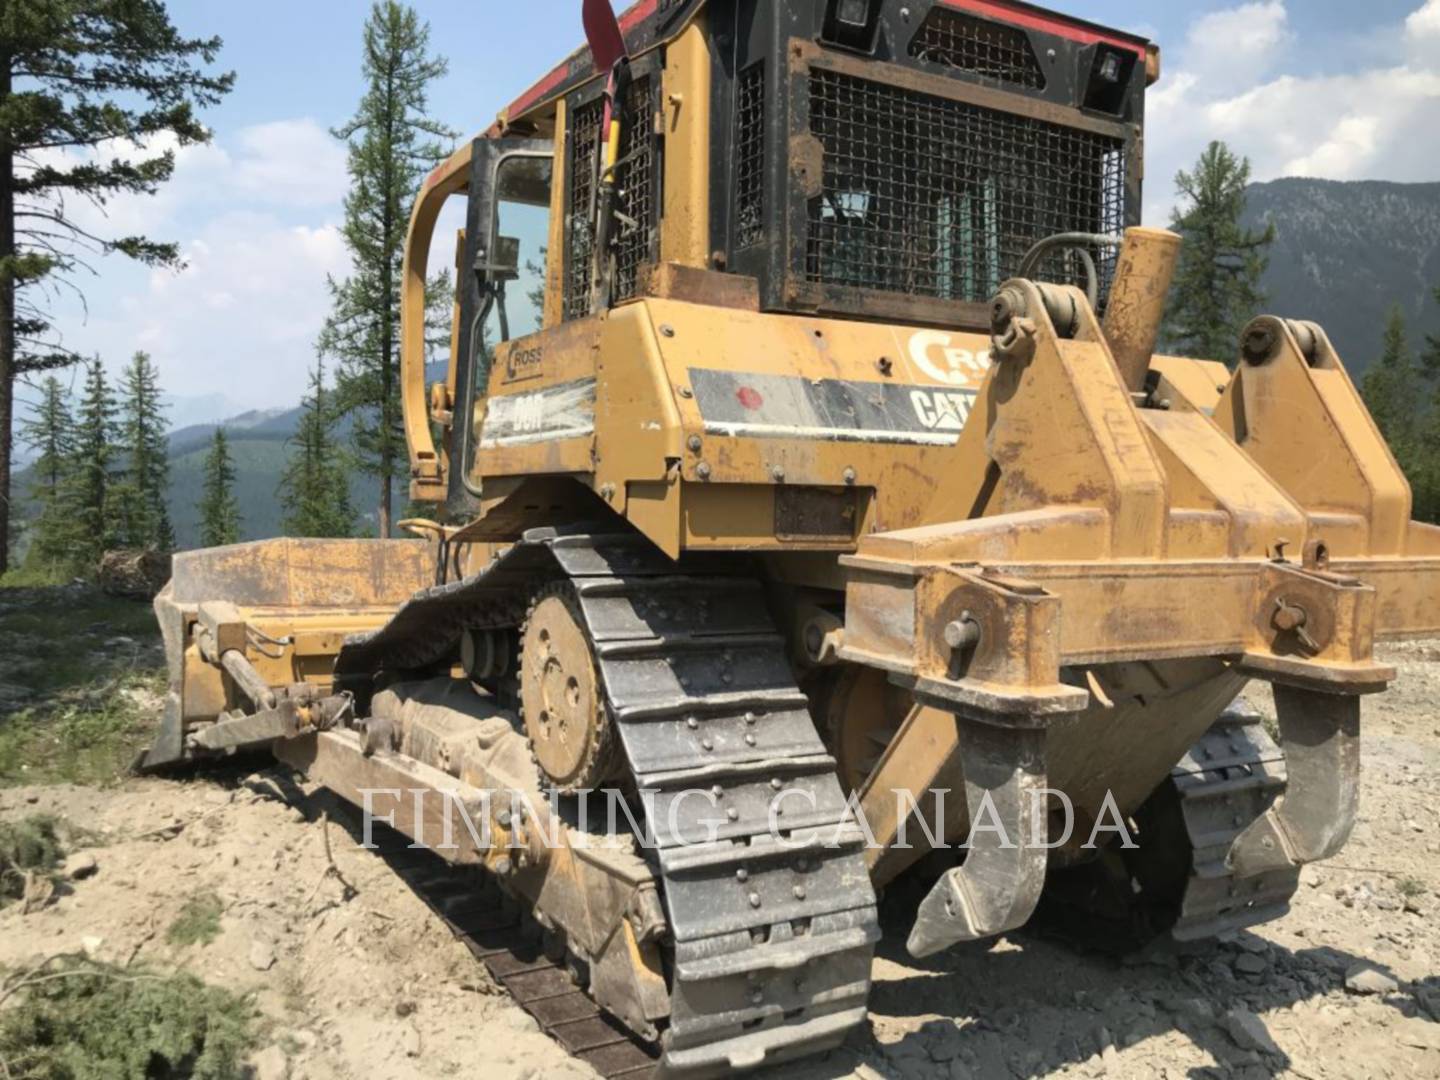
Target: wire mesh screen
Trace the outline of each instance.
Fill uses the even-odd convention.
[[[615,303],[635,296],[640,265],[650,260],[654,248],[656,221],[656,151],[651,109],[650,77],[634,78],[623,100],[620,160],[616,172],[616,208],[622,216],[617,220],[612,298]],[[594,203],[600,160],[604,99],[598,99],[570,111],[567,137],[569,200],[563,317],[568,320],[589,315],[592,301],[595,218]]]
[[[735,226],[736,246],[742,248],[758,242],[764,236],[764,161],[765,129],[765,67],[762,61],[741,72],[736,93],[735,134]]]
[[[624,216],[617,225],[619,232],[617,244],[613,300],[619,302],[633,297],[637,293],[638,272],[641,265],[652,260],[656,223],[656,164],[654,124],[651,108],[650,77],[637,78],[631,83],[625,98],[620,165],[617,171],[617,208]]]
[[[909,49],[911,57],[974,73],[985,78],[1035,89],[1043,89],[1046,81],[1027,35],[1019,29],[936,6],[913,37]]]
[[[809,281],[949,300],[980,302],[990,299],[1036,241],[1063,232],[1116,233],[1126,225],[1126,146],[1121,139],[955,101],[822,69],[810,73],[810,126],[825,151],[822,195],[809,201],[806,276]],[[1065,259],[1050,260],[1038,276],[1070,281]],[[1111,266],[1102,261],[1102,282]]]
[[[594,196],[604,102],[599,99],[570,111],[567,138],[568,217],[564,277],[563,315],[566,320],[587,316],[590,312],[593,270],[594,218]]]

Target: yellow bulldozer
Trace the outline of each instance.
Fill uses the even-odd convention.
[[[880,889],[921,883],[907,945],[917,957],[1022,928],[1043,903],[1096,917],[1121,937],[1207,938],[1284,913],[1303,867],[1344,845],[1358,809],[1360,700],[1395,677],[1373,654],[1376,641],[1440,633],[1440,529],[1411,522],[1411,490],[1321,326],[1257,317],[1227,356],[1197,362],[1156,350],[1180,238],[1140,226],[1145,91],[1160,75],[1160,51],[1143,39],[1009,0],[643,0],[617,19],[603,0],[583,2],[588,42],[427,177],[413,212],[404,269],[402,378],[413,500],[437,508],[408,541],[279,540],[179,555],[157,607],[171,663],[167,713],[147,766],[207,761],[262,746],[365,812],[365,828],[427,846],[448,868],[437,909],[555,1038],[606,1075],[712,1076],[833,1048],[865,1020]],[[464,200],[453,335],[445,378],[426,386],[425,289],[436,225],[449,199]],[[1274,726],[1240,695],[1272,688]],[[606,791],[620,828],[585,808]]]

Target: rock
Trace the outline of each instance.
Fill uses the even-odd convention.
[[[97,936],[87,936],[82,938],[82,948],[87,957],[92,959],[96,958],[104,943],[104,938]]]
[[[1397,981],[1366,962],[1362,961],[1350,967],[1345,974],[1345,988],[1353,993],[1363,995],[1381,995],[1395,992],[1398,988]]]
[[[92,853],[82,852],[73,854],[66,859],[64,865],[66,875],[72,881],[82,881],[95,875],[98,871],[98,861]]]
[[[98,578],[101,589],[109,595],[152,601],[169,580],[171,572],[171,559],[169,555],[154,551],[123,550],[106,552],[101,560]]]
[[[1278,1056],[1282,1053],[1279,1047],[1272,1038],[1260,1017],[1254,1013],[1243,1009],[1231,1009],[1224,1018],[1224,1028],[1236,1045],[1243,1050]]]
[[[254,969],[263,972],[268,971],[276,964],[276,955],[273,945],[263,940],[257,939],[252,943],[249,954],[249,962]]]
[[[255,1080],[286,1080],[289,1070],[289,1062],[280,1046],[272,1045],[254,1055],[251,1061]]]
[[[406,1024],[402,1036],[402,1044],[407,1057],[418,1058],[422,1051],[422,1038],[418,1029],[413,1025]]]
[[[1268,969],[1268,964],[1261,956],[1248,952],[1243,952],[1235,959],[1233,966],[1236,971],[1251,975],[1261,975]]]

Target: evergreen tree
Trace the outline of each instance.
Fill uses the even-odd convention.
[[[234,491],[236,476],[234,464],[229,452],[227,436],[223,427],[217,427],[210,450],[205,459],[203,495],[200,506],[201,524],[201,545],[206,548],[230,545],[239,542],[241,527],[239,506]]]
[[[408,459],[404,435],[399,372],[401,275],[410,204],[423,179],[445,153],[442,143],[453,141],[457,135],[427,116],[427,86],[447,71],[446,60],[429,55],[429,29],[411,9],[393,0],[378,0],[365,24],[362,69],[368,88],[354,117],[333,132],[348,143],[351,188],[346,200],[343,234],[352,260],[351,276],[342,282],[331,281],[332,310],[319,341],[320,351],[338,360],[337,399],[340,409],[353,418],[353,443],[360,466],[379,480],[378,513],[380,536],[390,536],[395,479],[406,474]]]
[[[303,411],[288,463],[281,480],[279,498],[285,513],[284,528],[287,535],[302,537],[344,537],[353,535],[355,514],[349,499],[346,456],[333,440],[334,411],[327,395],[323,362],[318,360],[310,379],[310,394],[302,401]]]
[[[1423,398],[1421,380],[1409,345],[1403,309],[1397,304],[1391,308],[1383,335],[1381,356],[1368,370],[1362,382],[1362,395],[1372,415],[1393,452],[1409,475],[1417,464],[1418,441],[1421,427]]]
[[[1182,355],[1233,363],[1238,354],[1240,334],[1247,322],[1258,314],[1266,299],[1259,285],[1268,264],[1267,249],[1276,237],[1273,224],[1259,232],[1241,226],[1251,172],[1249,160],[1237,158],[1224,143],[1213,141],[1202,154],[1193,172],[1180,171],[1175,181],[1187,204],[1173,212],[1172,228],[1185,238],[1168,309],[1166,336],[1170,350]]]
[[[1412,477],[1415,500],[1415,513],[1419,520],[1440,524],[1440,336],[1427,336],[1426,344],[1421,356],[1421,365],[1425,378],[1431,382],[1433,387],[1427,415],[1419,423],[1418,451],[1419,462]],[[1436,288],[1434,297],[1440,304],[1440,288]]]
[[[57,498],[73,449],[73,422],[62,385],[56,377],[46,377],[41,387],[41,398],[34,408],[30,418],[20,426],[20,439],[25,446],[37,454],[31,468],[30,497],[43,505]]]
[[[32,525],[33,538],[26,559],[28,565],[34,567],[62,566],[67,560],[67,545],[70,533],[62,501],[64,485],[72,466],[74,451],[73,421],[62,385],[53,375],[42,383],[41,396],[30,417],[20,428],[20,439],[38,455],[31,468],[30,498],[39,508]]]
[[[1440,379],[1440,336],[1434,335],[1428,335],[1421,357],[1421,363],[1427,378],[1432,380]],[[1434,301],[1440,305],[1440,286],[1434,290]]]
[[[91,572],[97,568],[101,555],[118,542],[115,481],[117,427],[117,407],[98,355],[88,365],[82,399],[76,415],[73,457],[60,502],[69,525],[69,561],[79,572]]]
[[[169,552],[175,548],[175,538],[168,511],[169,471],[168,426],[165,419],[166,407],[161,400],[156,369],[148,353],[137,352],[125,372],[120,409],[125,475],[116,492],[119,540],[123,547]]]
[[[207,73],[221,46],[219,38],[189,39],[177,33],[161,0],[5,0],[0,5],[0,502],[10,495],[14,387],[18,378],[81,361],[56,336],[49,317],[50,303],[62,287],[80,293],[79,275],[90,271],[92,258],[116,252],[151,266],[175,266],[181,262],[177,246],[141,236],[99,236],[74,216],[74,208],[88,203],[102,207],[115,196],[153,193],[174,173],[174,150],[148,151],[145,145],[168,142],[181,146],[208,141],[211,133],[198,121],[196,110],[216,104],[231,88],[233,76]],[[10,545],[6,517],[0,514],[0,574],[8,567]],[[90,153],[103,144],[116,152]]]

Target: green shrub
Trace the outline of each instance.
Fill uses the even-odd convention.
[[[180,913],[167,931],[166,939],[170,944],[181,947],[197,944],[208,944],[216,938],[220,931],[220,919],[224,909],[222,901],[214,893],[200,893],[187,900]]]
[[[19,1080],[238,1080],[245,1075],[244,1059],[254,1044],[255,1013],[252,1002],[206,984],[189,973],[163,974],[144,968],[120,968],[74,956],[58,958],[35,970],[13,975],[0,988],[0,998],[14,997],[0,1016],[0,1074]]]
[[[0,822],[0,909],[25,896],[27,877],[31,874],[49,875],[58,867],[65,854],[60,834],[61,820],[49,815],[36,815],[14,823]]]

